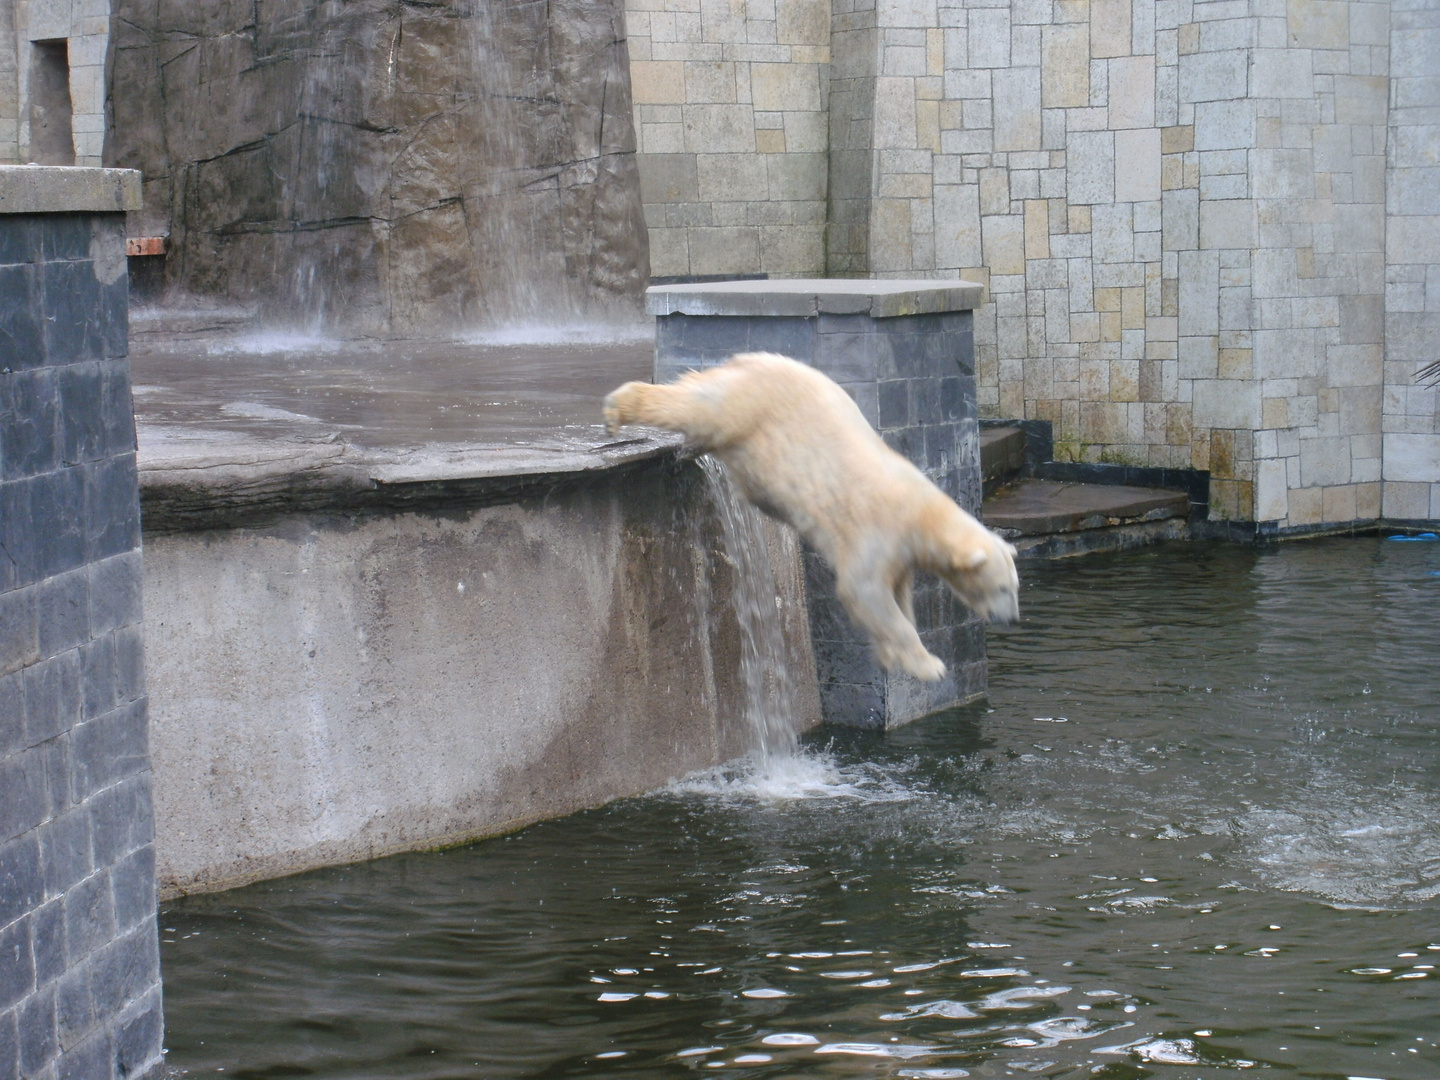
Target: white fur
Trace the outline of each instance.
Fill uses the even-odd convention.
[[[945,664],[924,648],[914,625],[911,603],[912,573],[918,569],[938,574],[976,613],[995,621],[1018,617],[1018,580],[1011,546],[965,512],[908,461],[887,447],[843,389],[815,369],[773,353],[739,354],[722,366],[687,374],[671,384],[626,383],[606,397],[605,421],[612,434],[624,424],[639,423],[682,432],[691,446],[722,459],[744,495],[769,514],[794,526],[836,570],[838,595],[852,619],[872,637],[880,663],[930,681],[944,676]]]

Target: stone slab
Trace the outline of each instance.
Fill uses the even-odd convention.
[[[142,204],[141,174],[136,170],[57,166],[19,165],[0,165],[0,214],[81,213],[106,213],[139,210]]]
[[[958,280],[882,280],[830,278],[826,279],[748,280],[653,286],[646,291],[646,308],[651,315],[770,316],[812,317],[824,314],[861,315],[879,318],[975,310],[981,306],[983,286]]]
[[[1015,536],[1031,536],[1080,531],[1118,525],[1188,516],[1190,503],[1187,492],[1161,489],[1076,484],[1045,480],[1026,480],[1001,490],[984,502],[982,516],[988,526]]]

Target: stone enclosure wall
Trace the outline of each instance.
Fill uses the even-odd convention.
[[[1211,515],[1295,530],[1359,521],[1435,518],[1440,469],[1438,395],[1411,380],[1432,339],[1440,240],[1433,105],[1435,5],[1414,0],[628,0],[642,181],[657,273],[967,277],[989,287],[976,321],[978,391],[984,414],[1052,421],[1058,458],[1209,470]],[[791,155],[790,128],[812,132],[825,115],[826,143],[805,142],[805,153],[826,158],[824,191],[775,184]],[[790,263],[766,254],[801,234],[826,240]],[[824,229],[812,217],[823,199]]]
[[[147,712],[142,654],[140,525],[127,351],[123,214],[0,214],[0,1077],[146,1077],[160,1068],[161,1009]],[[0,175],[0,196],[13,195]]]
[[[0,163],[19,163],[37,160],[31,141],[32,65],[36,55],[36,42],[65,42],[71,112],[73,160],[41,163],[97,166],[102,163],[105,136],[106,60],[110,29],[110,0],[0,0]]]

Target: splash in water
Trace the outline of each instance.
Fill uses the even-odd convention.
[[[771,773],[779,760],[794,757],[799,742],[795,687],[786,663],[783,635],[778,610],[774,570],[765,535],[765,524],[760,512],[736,491],[722,462],[706,454],[698,459],[720,522],[726,554],[734,570],[733,603],[741,634],[741,667],[745,693],[745,713],[751,729],[750,753],[761,773]]]

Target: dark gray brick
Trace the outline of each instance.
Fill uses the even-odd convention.
[[[121,1020],[114,1044],[116,1075],[123,1078],[141,1076],[150,1067],[158,1063],[161,1058],[163,1031],[160,991],[156,989],[145,995]]]
[[[135,454],[128,454],[97,462],[87,468],[87,481],[85,485],[85,514],[91,528],[87,557],[92,561],[106,558],[136,549],[140,546],[140,518]]]
[[[81,719],[89,721],[108,712],[116,706],[115,639],[113,633],[105,633],[80,648],[77,655],[80,674]],[[93,623],[94,581],[93,575],[91,579],[92,617]]]
[[[121,359],[101,361],[102,385],[101,389],[102,403],[103,452],[106,456],[136,451],[136,438],[129,361]]]
[[[18,1015],[15,1010],[0,1012],[0,1080],[20,1080],[19,1051]]]
[[[25,734],[26,746],[34,746],[67,731],[80,721],[82,694],[80,653],[74,648],[34,664],[24,670]]]
[[[148,740],[146,708],[143,699],[125,704],[98,718],[77,726],[72,733],[73,746],[74,791],[77,801],[148,768]]]
[[[31,263],[39,260],[41,256],[40,227],[45,219],[38,215],[7,215],[0,218],[0,266]]]
[[[97,953],[91,970],[93,995],[99,1019],[118,1012],[124,1004],[159,986],[160,972],[157,935],[152,924],[147,923],[118,937]]]
[[[910,395],[909,380],[886,380],[878,384],[879,417],[877,427],[881,429],[904,426],[910,423]]]
[[[24,670],[0,676],[0,760],[23,748],[25,744],[24,729],[25,702],[24,691]]]
[[[115,937],[116,929],[109,871],[102,869],[70,888],[64,898],[66,943],[73,963],[106,946]]]
[[[48,803],[46,777],[40,755],[28,751],[0,761],[0,843],[11,841],[34,828],[46,819]]]
[[[59,449],[61,460],[67,464],[76,464],[95,459],[105,453],[104,423],[101,367],[98,361],[68,365],[56,371],[59,409],[58,417]]]
[[[62,1051],[67,1052],[79,1047],[96,1022],[96,1012],[91,983],[91,964],[82,963],[64,974],[55,984],[56,1015],[58,1040]]]
[[[884,689],[879,686],[832,683],[821,686],[820,691],[823,712],[828,720],[860,728],[884,729],[886,713]]]
[[[154,847],[151,843],[111,866],[110,875],[116,924],[119,931],[126,931],[141,923],[155,918],[157,902]]]
[[[90,580],[90,628],[92,636],[99,636],[128,625],[141,623],[142,616],[143,558],[140,550],[135,549],[92,563],[88,569]]]
[[[0,930],[0,1010],[9,1009],[33,992],[35,987],[33,959],[31,945],[31,927],[29,918],[21,918]]]
[[[56,1023],[54,986],[41,989],[21,1005],[17,1012],[18,1020],[22,1073],[27,1076],[35,1076],[57,1056],[59,1050]]]
[[[87,475],[95,466],[77,466],[63,468],[33,477],[30,489],[30,511],[32,527],[36,530],[36,571],[41,578],[62,574],[82,566],[88,561],[86,547],[88,529],[86,501]]]
[[[92,847],[95,865],[107,865],[153,841],[153,810],[151,801],[150,776],[147,771],[106,789],[90,800]]]
[[[145,695],[144,640],[142,627],[137,623],[122,628],[115,632],[115,652],[116,696],[118,701],[125,702],[138,700]]]
[[[93,1034],[73,1050],[65,1051],[58,1060],[57,1080],[113,1080],[113,1042],[110,1032],[102,1029]]]
[[[46,317],[43,327],[44,344],[47,364],[60,365],[103,358],[95,315],[101,303],[101,287],[95,277],[93,264],[87,261],[46,262],[40,266],[40,280]]]
[[[43,316],[37,300],[39,293],[39,279],[36,267],[32,265],[0,265],[0,379],[11,377],[6,373],[35,368],[44,363]],[[0,246],[5,242],[0,235]]]
[[[4,469],[0,479],[13,480],[54,470],[61,464],[63,445],[57,372],[49,367],[0,375],[0,456]]]
[[[68,955],[66,942],[63,899],[55,899],[32,912],[32,946],[37,986],[43,986],[59,978],[68,967]]]
[[[840,683],[874,685],[880,683],[881,673],[869,644],[864,642],[821,641],[814,644],[814,652],[818,678],[821,684]]]
[[[0,845],[0,926],[6,925],[34,908],[41,902],[43,895],[38,839],[33,832]]]
[[[39,219],[40,247],[41,256],[45,262],[55,261],[86,260],[90,258],[92,240],[94,231],[92,215],[83,213],[66,214],[47,214]]]
[[[39,550],[37,533],[32,518],[32,489],[38,485],[35,478],[11,481],[0,481],[0,591],[7,591],[32,584],[42,576],[38,569]]]
[[[89,576],[84,568],[56,575],[38,584],[35,591],[38,621],[40,655],[48,657],[77,648],[89,639]]]
[[[765,318],[751,320],[748,348],[753,351],[765,351],[774,352],[807,363],[813,363],[817,342],[817,320],[813,318]]]
[[[40,656],[35,588],[28,587],[0,593],[0,673],[9,674],[37,661]],[[3,554],[0,554],[0,562],[4,562]],[[5,508],[0,504],[0,514]]]
[[[90,807],[78,806],[47,823],[40,831],[39,842],[40,870],[43,878],[44,894],[49,897],[57,897],[90,874],[95,864],[92,857],[93,844]]]

